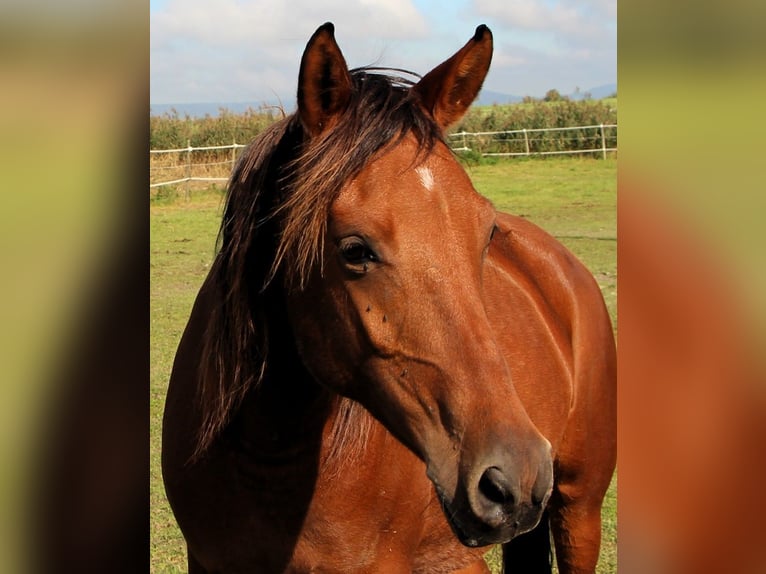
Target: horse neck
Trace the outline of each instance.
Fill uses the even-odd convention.
[[[282,459],[288,465],[292,459],[316,464],[318,469],[332,473],[340,469],[346,461],[358,460],[362,455],[373,428],[377,426],[370,415],[361,405],[339,395],[317,381],[304,365],[297,348],[293,331],[289,319],[281,277],[276,277],[271,288],[261,294],[257,304],[262,312],[260,318],[268,330],[268,355],[264,377],[259,384],[249,390],[225,434],[234,446],[256,460],[264,456],[271,462]]]
[[[333,474],[346,463],[356,460],[361,456],[376,425],[371,415],[360,404],[339,395],[317,382],[304,366],[285,322],[271,332],[274,336],[270,345],[273,355],[269,360],[265,377],[257,387],[249,391],[229,431],[229,436],[235,440],[243,450],[257,457],[266,456],[272,459],[282,459],[286,462],[296,458],[311,458],[327,472]]]
[[[245,451],[255,455],[262,454],[274,457],[297,455],[307,450],[316,450],[321,442],[322,432],[332,412],[333,395],[316,383],[303,366],[293,346],[273,341],[270,346],[278,349],[269,359],[265,376],[258,386],[250,390],[243,401],[229,434]]]

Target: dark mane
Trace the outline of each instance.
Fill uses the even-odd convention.
[[[358,175],[371,159],[398,143],[408,134],[413,134],[419,146],[415,163],[425,156],[444,135],[410,89],[414,83],[398,74],[401,70],[380,71],[372,68],[351,70],[353,88],[349,105],[335,126],[315,138],[307,139],[298,113],[274,124],[257,137],[243,152],[230,178],[225,209],[219,236],[219,249],[209,275],[217,302],[210,316],[201,359],[199,398],[202,416],[195,455],[201,455],[227,424],[249,390],[264,378],[269,364],[271,322],[269,313],[275,302],[274,293],[282,289],[304,289],[311,273],[321,269],[329,208],[346,182]]]

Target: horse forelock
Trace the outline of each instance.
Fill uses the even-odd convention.
[[[333,128],[308,142],[302,151],[288,166],[290,172],[287,197],[277,210],[282,216],[281,236],[272,271],[272,277],[283,267],[288,288],[304,289],[313,270],[321,267],[329,210],[345,183],[357,176],[370,161],[398,143],[408,134],[413,134],[418,144],[417,156],[412,163],[425,156],[442,137],[441,130],[415,99],[411,97],[410,84],[401,76],[371,73],[369,69],[352,70],[354,88],[348,108]]]
[[[351,72],[354,87],[349,105],[332,129],[308,140],[296,113],[268,127],[242,152],[229,181],[226,203],[218,240],[219,250],[210,272],[218,295],[209,320],[201,360],[199,398],[202,420],[195,457],[202,454],[229,421],[249,390],[263,379],[268,361],[269,327],[263,307],[266,288],[305,289],[312,273],[321,268],[330,207],[346,183],[358,175],[370,161],[412,134],[418,146],[411,168],[424,158],[443,137],[442,131],[409,90],[413,84],[393,70],[381,74],[379,69],[361,68]]]

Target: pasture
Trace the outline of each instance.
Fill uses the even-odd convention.
[[[177,193],[165,191],[153,199],[150,210],[151,254],[151,525],[151,571],[156,574],[186,572],[184,543],[165,498],[160,471],[161,422],[165,393],[175,352],[198,289],[204,279],[214,255],[215,242],[223,204],[223,192],[212,189],[192,192],[187,200],[182,190]],[[498,209],[521,215],[538,224],[565,244],[593,273],[603,293],[616,331],[616,210],[617,160],[613,158],[603,160],[587,158],[501,160],[467,168],[477,190],[492,200]],[[616,478],[605,501],[602,549],[598,573],[616,572],[617,549],[616,510]],[[486,559],[495,573],[499,566],[499,556],[493,550]]]

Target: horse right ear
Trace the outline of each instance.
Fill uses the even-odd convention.
[[[331,127],[346,108],[350,99],[352,81],[346,62],[334,38],[334,25],[328,22],[318,28],[307,44],[301,61],[298,85],[298,112],[305,128],[310,137],[317,136]]]
[[[476,28],[474,36],[468,41],[466,45],[450,58],[426,74],[412,89],[418,95],[423,106],[443,130],[458,121],[466,112],[478,94],[490,67],[493,50],[493,35],[487,26],[481,25]]]

